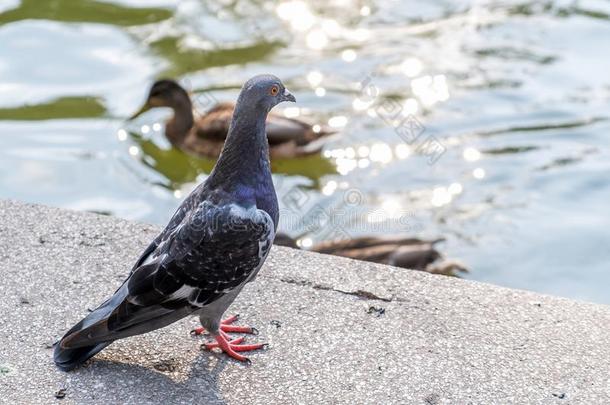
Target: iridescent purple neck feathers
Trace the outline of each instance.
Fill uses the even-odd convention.
[[[238,98],[225,144],[218,161],[206,183],[209,188],[221,188],[233,196],[237,202],[245,206],[253,204],[269,213],[276,226],[278,217],[278,204],[272,180],[269,158],[269,148],[266,133],[266,124],[267,115],[273,107],[283,101],[295,101],[294,97],[285,87],[277,77],[270,75],[261,75],[248,80],[243,86]]]

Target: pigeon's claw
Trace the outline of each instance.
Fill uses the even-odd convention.
[[[224,332],[233,333],[244,333],[258,335],[258,329],[247,326],[237,326],[232,324],[239,319],[239,315],[234,315],[221,321],[219,329]],[[205,329],[203,327],[199,327],[192,330],[191,333],[192,335],[197,336],[205,333]]]
[[[249,326],[236,326],[232,324],[239,319],[239,315],[234,315],[228,318],[227,318],[221,322],[219,329],[224,332],[233,333],[244,333],[258,335],[258,330]]]
[[[190,331],[190,334],[194,336],[198,336],[203,334],[206,332],[204,328],[202,327],[198,327]]]
[[[205,343],[202,347],[208,350],[218,348],[232,358],[242,362],[250,362],[248,358],[238,353],[239,352],[258,350],[266,348],[268,344],[241,344],[246,338],[242,337],[231,340],[229,340],[229,335],[221,330],[220,333],[215,336],[216,343]]]

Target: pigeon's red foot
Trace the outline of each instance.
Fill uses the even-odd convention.
[[[233,359],[244,362],[249,362],[248,358],[238,353],[238,352],[251,351],[266,348],[268,344],[241,344],[246,338],[241,337],[231,340],[229,336],[226,332],[220,331],[220,333],[215,337],[216,341],[215,343],[205,343],[202,347],[208,350],[219,348]]]
[[[247,326],[236,326],[232,324],[237,321],[239,317],[238,315],[234,315],[222,321],[219,329],[224,332],[233,333],[239,333],[258,334],[257,329]],[[190,334],[197,336],[205,333],[205,329],[203,327],[199,327],[192,330]]]

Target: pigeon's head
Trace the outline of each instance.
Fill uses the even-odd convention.
[[[285,101],[296,102],[295,97],[286,88],[278,77],[271,75],[260,75],[252,78],[246,82],[242,88],[238,101],[238,105],[243,104],[261,108],[268,112],[275,106],[280,103]]]
[[[145,103],[130,119],[134,119],[152,108],[159,107],[163,107],[178,108],[182,106],[191,109],[190,99],[188,94],[176,81],[169,79],[163,79],[155,82],[150,90]]]

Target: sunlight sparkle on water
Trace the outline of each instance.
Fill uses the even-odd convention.
[[[481,154],[478,149],[471,147],[469,147],[463,150],[463,157],[466,161],[473,162],[479,160],[481,156]]]
[[[308,33],[306,37],[306,42],[308,47],[315,50],[320,50],[326,47],[329,41],[327,36],[324,31],[317,29]]]
[[[335,128],[339,128],[343,127],[347,125],[348,119],[346,116],[333,116],[335,117],[331,117],[328,121],[328,125],[331,127]]]
[[[351,159],[355,158],[356,154],[355,150],[351,147],[347,147],[345,150],[345,157]]]
[[[348,50],[344,50],[341,54],[341,58],[345,61],[348,62],[352,62],[356,60],[357,56],[356,52],[355,51],[351,49],[346,49]]]
[[[398,159],[406,159],[411,153],[411,148],[407,145],[402,143],[395,146],[395,154]]]
[[[311,238],[302,238],[297,241],[297,245],[304,248],[308,248],[312,246],[313,244],[313,242]]]
[[[276,9],[276,12],[281,19],[289,22],[292,28],[297,31],[305,31],[311,28],[315,24],[316,18],[311,12],[308,5],[302,1],[290,1],[279,4]]]
[[[345,175],[356,168],[357,166],[357,161],[354,159],[341,158],[337,158],[336,161],[337,168],[337,172],[342,175]]]
[[[371,105],[372,101],[365,101],[359,98],[355,98],[352,103],[352,106],[355,111],[361,111],[365,110]]]
[[[288,107],[283,110],[283,112],[284,116],[288,118],[295,118],[299,116],[300,115],[300,111],[299,107]]]
[[[158,132],[161,130],[162,126],[160,123],[154,123],[152,127],[153,131]]]
[[[137,156],[139,153],[140,152],[138,147],[136,146],[130,146],[128,150],[130,155],[135,156]]]
[[[463,190],[462,184],[455,182],[448,187],[448,191],[450,194],[455,195],[460,194]]]
[[[316,96],[320,97],[324,97],[326,94],[326,89],[322,87],[319,87],[315,89],[315,92]]]
[[[376,223],[398,218],[405,214],[405,210],[403,208],[399,199],[393,196],[389,196],[384,198],[380,208],[372,212],[367,215],[367,219],[369,222]]]
[[[338,185],[336,181],[332,180],[331,180],[323,187],[322,192],[322,193],[326,195],[330,195],[334,193],[337,188]]]
[[[329,157],[336,158],[344,158],[345,156],[345,152],[343,149],[339,148],[340,149],[336,149],[328,151],[329,153]]]
[[[370,7],[366,6],[363,6],[360,10],[360,15],[365,17],[370,15],[371,14],[371,10]]]
[[[439,100],[441,101],[445,101],[449,99],[449,94],[446,77],[445,75],[436,75],[433,79],[433,88],[436,93]]]
[[[372,146],[370,152],[370,160],[374,162],[389,163],[392,159],[392,150],[390,146],[384,143],[377,143]]]
[[[322,28],[325,33],[332,37],[335,37],[340,36],[342,29],[338,22],[334,20],[330,19],[329,19],[322,21]]]
[[[320,133],[321,129],[321,126],[317,124],[316,124],[312,126],[312,129],[314,133]]]
[[[323,81],[324,77],[322,73],[318,71],[312,71],[307,74],[307,79],[309,83],[312,87],[318,87],[321,83]]]
[[[446,78],[444,75],[437,75],[433,77],[428,75],[411,80],[411,87],[413,92],[421,101],[425,106],[430,106],[440,101],[445,101],[449,99],[449,93]]]
[[[148,134],[150,131],[150,127],[147,125],[143,125],[141,128],[141,132],[144,134]]]
[[[482,179],[485,177],[486,173],[484,169],[482,168],[477,168],[473,170],[473,177],[477,179]]]
[[[402,207],[398,199],[394,198],[386,198],[381,206],[389,218],[397,218],[401,216],[403,212]]]
[[[117,132],[117,137],[119,141],[125,141],[127,138],[127,131],[123,129],[119,129]]]
[[[431,202],[433,206],[438,207],[445,205],[451,202],[453,197],[453,193],[452,195],[447,188],[443,187],[436,187],[433,191]]]
[[[419,59],[412,57],[406,59],[400,66],[402,71],[406,76],[411,77],[415,77],[421,73],[423,69],[423,65]]]
[[[404,103],[403,108],[403,112],[406,114],[415,114],[418,112],[419,108],[419,104],[417,100],[413,98],[408,98]]]
[[[364,158],[368,157],[370,153],[370,149],[368,146],[364,145],[360,146],[359,146],[357,150],[358,156]]]

